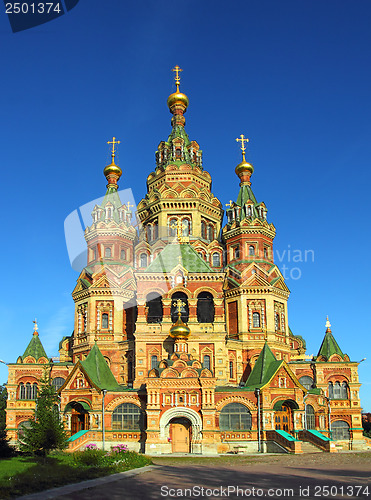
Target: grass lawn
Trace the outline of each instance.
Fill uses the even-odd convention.
[[[65,453],[54,454],[49,456],[45,459],[34,457],[29,457],[23,456],[0,460],[0,498],[4,499],[44,490],[55,487],[95,478],[140,467],[151,464],[151,460],[148,457],[131,452],[128,452],[124,461],[118,463],[103,461],[98,465],[92,466],[77,463],[73,454]]]

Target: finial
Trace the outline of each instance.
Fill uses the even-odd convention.
[[[233,202],[231,199],[230,202],[226,204],[226,207],[232,207],[233,206]]]
[[[189,237],[187,236],[183,236],[182,233],[182,229],[183,229],[181,220],[180,222],[178,219],[177,222],[170,225],[171,229],[175,229],[176,230],[176,234],[177,240],[179,243],[188,243],[189,241]]]
[[[33,319],[34,327],[33,335],[34,333],[34,335],[38,335],[38,326],[36,317],[34,321]]]
[[[115,146],[116,144],[120,144],[120,140],[116,141],[116,139],[117,138],[113,137],[112,141],[107,141],[107,144],[112,144],[112,152],[111,150],[112,163],[114,163],[114,160],[116,151]]]
[[[249,142],[249,139],[244,137],[243,133],[242,135],[241,133],[240,138],[236,138],[237,143],[238,142],[241,142],[241,146],[242,156],[243,161],[245,161],[245,154],[246,150],[245,143]]]
[[[329,320],[328,316],[327,314],[326,321],[326,325],[325,325],[327,330],[325,331],[330,331],[331,333],[331,324]]]
[[[183,71],[177,64],[172,70],[174,73],[175,71],[175,78],[174,76],[176,86],[177,88],[177,92],[179,92],[180,80],[180,78],[179,73]]]
[[[127,203],[127,210],[130,211],[130,208],[135,206],[131,204],[129,200]]]
[[[178,318],[182,317],[181,316],[181,311],[182,307],[186,305],[181,299],[177,299],[174,303],[173,301],[173,305],[176,306],[176,307],[178,311]]]

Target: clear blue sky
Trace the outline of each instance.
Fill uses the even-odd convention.
[[[190,97],[186,128],[191,138],[198,141],[204,153],[204,168],[212,174],[214,194],[224,203],[238,196],[238,180],[233,171],[241,156],[235,138],[242,133],[249,137],[248,159],[254,164],[253,189],[258,200],[267,203],[269,220],[278,228],[274,247],[286,258],[277,264],[289,267],[287,283],[292,292],[289,302],[289,323],[294,333],[305,337],[309,354],[316,354],[324,334],[327,313],[336,339],[352,360],[368,359],[360,365],[363,408],[371,412],[370,286],[363,273],[370,251],[369,217],[371,81],[371,4],[369,0],[299,0],[236,0],[232,2],[203,0],[128,2],[120,0],[80,0],[77,6],[61,18],[33,29],[12,34],[5,12],[0,13],[1,99],[1,255],[2,267],[0,359],[13,363],[23,352],[32,334],[32,319],[38,317],[40,337],[49,355],[56,355],[60,338],[73,332],[74,307],[71,295],[78,275],[70,266],[65,244],[63,224],[66,216],[78,207],[104,194],[106,181],[101,173],[109,157],[106,141],[114,135],[121,140],[119,160],[123,173],[119,188],[131,188],[137,202],[145,193],[146,176],[154,169],[154,153],[160,140],[168,138],[171,117],[165,101],[174,88],[171,70],[176,64],[183,68],[181,89]],[[288,250],[314,250],[307,262],[294,262],[286,257]],[[0,364],[0,382],[6,382],[7,368]]]

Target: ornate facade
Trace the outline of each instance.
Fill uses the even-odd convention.
[[[267,206],[256,199],[251,186],[253,166],[245,160],[245,138],[241,135],[242,160],[235,170],[239,180],[238,198],[227,205],[227,223],[223,226],[224,207],[211,191],[211,176],[203,167],[202,151],[196,141],[190,140],[185,130],[185,116],[189,98],[179,90],[179,70],[176,66],[176,91],[168,97],[172,130],[167,140],[160,143],[156,152],[156,166],[147,179],[147,193],[137,206],[136,216],[140,229],[134,223],[130,204],[123,204],[118,193],[118,181],[123,171],[115,162],[116,139],[112,140],[112,162],[103,170],[107,181],[107,192],[102,204],[93,208],[91,225],[84,231],[88,249],[88,262],[78,279],[72,295],[75,305],[74,332],[60,341],[59,358],[49,358],[42,347],[36,324],[30,344],[14,364],[9,365],[7,422],[8,432],[13,442],[32,416],[39,380],[46,369],[60,396],[60,413],[71,436],[70,449],[76,449],[90,442],[105,443],[107,447],[122,441],[134,449],[151,453],[215,453],[289,450],[300,453],[308,442],[326,451],[361,448],[363,444],[358,372],[358,365],[340,350],[327,320],[325,337],[316,357],[305,356],[305,341],[289,329],[287,305],[289,291],[273,257],[274,226],[267,218]]]

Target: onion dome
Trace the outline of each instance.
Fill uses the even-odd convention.
[[[115,145],[120,143],[120,141],[116,141],[116,137],[113,137],[112,141],[107,141],[107,144],[112,144],[111,159],[111,163],[105,167],[103,172],[106,178],[108,183],[106,188],[113,188],[117,190],[117,183],[122,174],[122,170],[119,166],[115,164],[115,152],[116,154]]]
[[[175,72],[175,77],[176,91],[169,96],[167,102],[170,112],[173,114],[172,123],[173,126],[180,126],[184,127],[185,123],[184,113],[185,113],[189,103],[188,97],[186,95],[179,91],[180,79],[179,73],[183,70],[179,66],[175,66],[175,68],[171,71]]]
[[[187,96],[183,93],[179,92],[179,87],[177,87],[177,91],[169,96],[167,100],[167,103],[170,110],[172,113],[171,109],[174,105],[178,104],[185,106],[184,113],[189,104],[189,100]]]
[[[190,329],[181,319],[180,313],[177,321],[170,329],[170,336],[174,338],[187,338],[190,334]]]
[[[254,172],[254,168],[252,164],[247,162],[247,161],[244,160],[236,166],[235,171],[236,173],[239,177],[246,172],[249,172],[250,174],[250,175]]]

